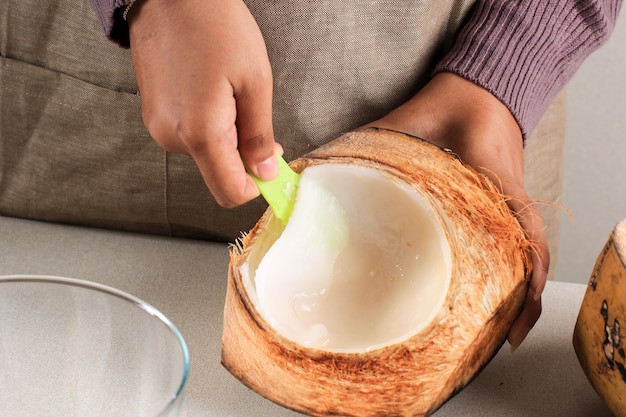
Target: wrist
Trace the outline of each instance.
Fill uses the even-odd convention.
[[[513,177],[522,179],[523,170],[523,139],[520,127],[508,108],[487,90],[455,74],[442,72],[438,74],[421,90],[413,98],[384,117],[367,125],[376,127],[392,129],[413,135],[429,141],[443,148],[450,149],[468,163],[479,169],[494,170],[494,165],[504,165]]]
[[[371,125],[398,130],[432,141],[440,146],[453,149],[461,145],[461,142],[487,136],[495,136],[522,144],[522,133],[519,125],[507,107],[491,93],[482,87],[453,73],[443,72],[438,74],[421,90],[407,102]]]
[[[520,145],[524,143],[520,126],[507,106],[494,95],[482,87],[470,81],[455,74],[445,72],[436,75],[428,86],[427,96],[425,99],[437,107],[431,110],[438,118],[434,127],[436,137],[441,138],[449,137],[453,134],[457,137],[477,139],[491,137],[495,140],[517,141]]]

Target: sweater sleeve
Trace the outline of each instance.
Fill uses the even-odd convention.
[[[487,89],[508,107],[520,126],[525,139],[530,135],[553,99],[572,77],[585,58],[607,40],[614,27],[622,0],[554,0],[546,1],[518,0],[478,0],[468,20],[462,28],[452,49],[436,67],[435,73],[443,71],[453,72]]]
[[[107,37],[121,46],[128,48],[130,43],[127,23],[122,18],[123,12],[126,7],[132,0],[90,0],[93,8],[94,9]]]

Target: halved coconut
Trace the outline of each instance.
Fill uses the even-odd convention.
[[[256,392],[284,406],[316,416],[419,416],[431,414],[478,373],[498,350],[523,303],[528,288],[528,242],[502,196],[488,180],[463,164],[453,155],[422,140],[386,130],[369,129],[348,133],[291,164],[302,173],[294,212],[285,228],[269,209],[252,230],[232,250],[224,319],[222,362],[229,371]]]

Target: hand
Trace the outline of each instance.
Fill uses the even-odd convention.
[[[274,178],[278,172],[276,152],[281,152],[280,146],[274,142],[272,123],[272,75],[265,44],[257,24],[242,0],[145,0],[137,3],[131,10],[128,17],[132,58],[141,95],[143,120],[154,140],[165,150],[192,155],[206,184],[218,203],[225,207],[234,207],[255,198],[259,193],[251,177],[246,173],[242,158],[255,175],[266,180]]]
[[[490,178],[495,184],[500,186],[502,193],[513,198],[508,200],[508,205],[516,215],[528,238],[535,246],[530,255],[533,267],[533,271],[529,291],[522,311],[509,331],[508,339],[513,350],[520,345],[541,315],[541,294],[545,285],[549,264],[549,251],[542,218],[537,206],[531,203],[523,185],[523,140],[519,126],[507,107],[485,89],[465,79],[451,73],[440,73],[434,77],[420,92],[409,101],[382,118],[369,124],[371,126],[399,131],[426,139],[442,147],[450,149],[464,161]]]

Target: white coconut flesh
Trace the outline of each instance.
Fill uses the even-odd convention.
[[[241,269],[247,291],[260,314],[281,335],[301,345],[336,352],[363,352],[403,341],[420,331],[433,320],[442,307],[451,280],[451,261],[450,248],[440,222],[430,206],[417,191],[406,183],[378,170],[355,165],[325,164],[306,168],[301,175],[296,203],[289,221],[283,231],[279,221],[270,221],[260,240]]]

